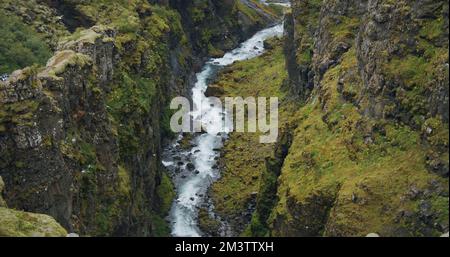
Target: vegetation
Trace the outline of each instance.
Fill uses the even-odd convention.
[[[51,55],[51,51],[44,41],[41,36],[28,26],[24,24],[21,20],[16,17],[7,15],[4,13],[0,13],[0,24],[3,24],[0,28],[0,33],[2,36],[2,40],[0,40],[0,74],[8,73],[8,74],[15,70],[24,68],[36,64],[44,65]]]
[[[327,221],[314,232],[323,235],[353,235],[364,236],[373,231],[383,234],[393,233],[389,229],[405,226],[413,226],[418,224],[396,224],[395,219],[400,211],[414,211],[421,199],[405,199],[404,195],[414,186],[425,191],[433,181],[437,181],[445,189],[448,181],[428,172],[424,162],[428,147],[420,146],[420,134],[407,126],[388,121],[370,121],[361,116],[355,107],[341,99],[337,89],[338,81],[343,73],[357,68],[354,51],[350,50],[345,56],[341,64],[330,70],[324,75],[322,93],[325,97],[325,102],[307,105],[299,110],[297,114],[301,121],[296,131],[292,146],[283,166],[278,193],[278,204],[272,215],[272,222],[281,217],[286,220],[286,224],[301,222],[295,226],[323,221],[308,220],[315,218],[305,217],[294,222],[289,204],[292,200],[301,208],[311,208],[319,218],[325,215]],[[316,195],[322,198],[330,198],[334,205],[333,209],[321,210],[321,206],[313,207]],[[275,235],[282,235],[287,232],[288,228],[277,228]],[[413,235],[420,235],[420,228],[408,227],[407,231],[415,231]],[[448,210],[446,206],[438,212],[444,219]],[[325,113],[322,108],[323,104],[328,107]],[[309,233],[304,231],[298,233]]]
[[[267,41],[271,50],[257,58],[236,63],[222,71],[215,82],[227,96],[280,97],[280,135],[277,143],[260,145],[258,133],[232,133],[225,144],[219,164],[223,176],[209,189],[216,212],[243,236],[363,236],[375,232],[383,236],[437,236],[448,230],[449,216],[448,148],[449,144],[448,111],[442,109],[448,101],[448,4],[438,0],[434,6],[426,2],[419,12],[409,2],[386,0],[371,8],[377,11],[376,16],[351,4],[332,1],[295,1],[286,21],[287,38]],[[35,178],[44,173],[33,165],[49,162],[57,171],[41,169],[70,180],[70,220],[81,234],[92,236],[124,235],[169,236],[170,228],[165,220],[175,196],[173,184],[160,163],[162,140],[173,136],[169,124],[171,113],[166,106],[173,95],[185,92],[197,60],[205,56],[220,57],[247,35],[265,25],[267,17],[279,16],[283,11],[278,7],[261,5],[257,0],[249,0],[261,10],[255,10],[242,1],[171,1],[171,6],[142,0],[58,1],[18,1],[18,8],[11,8],[15,1],[5,0],[0,3],[0,75],[23,68],[17,82],[0,84],[1,173],[8,175],[9,182],[22,194],[10,193],[18,202],[32,199],[51,183]],[[0,198],[0,236],[64,236],[67,232],[50,217],[8,209]],[[204,207],[199,212],[199,227],[209,235],[217,235],[221,225]],[[14,149],[20,140],[25,146],[30,139],[38,142],[29,149]],[[181,143],[184,149],[191,146],[187,135]],[[107,75],[101,73],[103,68],[113,66]],[[54,49],[66,49],[59,51],[47,62]]]
[[[259,143],[259,133],[232,133],[229,140],[225,144],[220,162],[222,169],[222,176],[220,180],[213,184],[211,191],[216,210],[221,217],[228,217],[228,221],[238,217],[239,219],[246,210],[251,202],[256,200],[254,193],[259,191],[262,175],[265,170],[265,158],[270,156],[274,150],[274,144],[265,144],[263,145]],[[258,58],[246,61],[239,62],[224,70],[218,77],[216,84],[224,88],[224,96],[240,96],[244,98],[251,96],[256,97],[265,97],[276,96],[280,97],[280,102],[284,101],[285,93],[280,88],[287,75],[284,66],[284,59],[281,47],[281,42],[278,38],[270,43],[276,45],[276,49]],[[291,105],[287,106],[282,107],[281,112],[287,115],[282,115],[280,123],[283,127]],[[238,231],[239,229],[239,224],[232,224]]]
[[[0,236],[3,237],[65,237],[67,233],[54,219],[49,216],[40,214],[29,213],[10,209],[2,207],[0,207]]]
[[[371,120],[361,115],[358,108],[351,103],[361,91],[361,80],[356,72],[358,68],[355,49],[353,48],[343,55],[341,63],[327,72],[322,80],[322,87],[312,93],[321,95],[320,101],[314,99],[301,108],[287,100],[281,100],[282,106],[280,113],[281,131],[289,127],[294,136],[287,157],[282,164],[279,177],[271,171],[269,160],[273,159],[274,146],[259,145],[256,135],[233,133],[224,148],[222,177],[212,188],[214,202],[218,213],[227,217],[240,217],[248,208],[252,192],[258,192],[258,205],[249,225],[242,235],[251,236],[321,235],[326,236],[364,236],[374,231],[383,235],[390,235],[407,230],[406,236],[422,236],[426,225],[412,217],[397,222],[399,213],[420,213],[420,206],[429,202],[435,211],[434,219],[448,225],[448,208],[446,204],[448,191],[448,180],[429,172],[425,160],[430,147],[421,143],[421,132],[413,129],[407,125],[387,120]],[[235,64],[219,77],[217,84],[223,86],[227,95],[260,95],[266,93],[283,97],[281,74],[273,75],[282,69],[284,62],[278,46],[275,50],[256,59]],[[445,191],[435,196],[407,196],[412,189],[423,193],[434,186]],[[435,133],[442,145],[447,145],[447,130],[444,125],[443,130]],[[436,125],[430,120],[428,126],[442,128],[438,119]],[[259,199],[273,199],[276,193],[275,207],[272,201],[263,202]],[[432,235],[441,235],[437,228]],[[404,68],[399,63],[397,71]],[[242,223],[236,226],[242,230]],[[421,65],[416,60],[414,65]],[[420,74],[415,69],[413,74]],[[299,218],[296,213],[303,213]]]

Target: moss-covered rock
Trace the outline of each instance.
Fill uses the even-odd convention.
[[[447,113],[441,106],[448,105],[448,82],[444,82],[447,73],[443,65],[449,57],[446,50],[438,54],[449,45],[443,38],[448,31],[448,25],[440,22],[448,11],[448,5],[444,1],[431,3],[426,1],[420,1],[414,5],[406,1],[379,1],[367,3],[363,1],[326,1],[322,4],[314,1],[293,1],[293,13],[287,23],[287,66],[291,68],[290,78],[294,81],[288,89],[295,90],[300,84],[299,99],[306,103],[295,115],[299,118],[292,145],[286,158],[279,178],[278,203],[269,220],[272,235],[281,236],[363,236],[375,231],[382,236],[436,236],[448,230],[446,215],[448,207],[439,203],[448,197],[448,181],[447,168],[448,151],[436,145],[447,145],[448,124]],[[312,40],[313,54],[299,45],[306,39]],[[317,19],[303,19],[298,12],[306,12]],[[441,103],[436,103],[432,91],[441,93]],[[298,56],[311,56],[288,61],[293,52]],[[309,71],[307,76],[294,77],[302,74],[305,69]],[[363,15],[369,19],[358,20]],[[428,140],[426,130],[430,136]]]
[[[25,236],[40,237],[65,237],[67,234],[66,230],[51,217],[47,215],[19,211],[7,208],[6,203],[3,199],[2,195],[4,188],[4,183],[1,176],[0,178],[0,237],[21,237]]]
[[[47,215],[30,213],[0,207],[0,236],[5,237],[66,237],[67,233],[65,229],[60,225],[51,217]]]

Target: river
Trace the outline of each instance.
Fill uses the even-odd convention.
[[[219,151],[227,137],[227,133],[217,133],[224,130],[223,125],[226,115],[223,110],[212,106],[205,94],[208,85],[221,69],[236,62],[257,57],[264,53],[264,40],[283,34],[283,25],[281,24],[260,31],[237,48],[227,53],[221,58],[210,59],[196,76],[197,80],[192,90],[192,100],[195,107],[191,114],[194,119],[200,119],[204,122],[208,132],[195,134],[191,141],[192,146],[187,150],[180,145],[184,135],[179,135],[177,141],[164,150],[163,164],[169,170],[176,189],[177,197],[173,204],[168,218],[171,225],[172,236],[181,237],[198,237],[203,235],[198,226],[198,210],[201,206],[211,208],[211,204],[207,204],[207,191],[211,184],[221,176],[216,163],[219,156]]]

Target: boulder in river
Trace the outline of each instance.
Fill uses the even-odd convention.
[[[195,169],[195,165],[191,163],[188,163],[186,166],[186,168],[190,171],[196,170]]]

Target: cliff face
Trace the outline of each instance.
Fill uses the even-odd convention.
[[[448,2],[444,1],[302,1],[292,1],[292,12],[286,16],[284,49],[289,78],[285,89],[295,95],[294,101],[302,103],[296,117],[293,142],[282,165],[277,188],[272,191],[278,199],[267,221],[272,235],[281,236],[338,236],[365,235],[371,232],[376,232],[384,236],[437,235],[448,232]]]
[[[66,1],[35,1],[35,7],[25,14],[34,16],[37,9],[40,18],[53,13],[64,15],[59,19],[53,19],[41,33],[55,53],[44,68],[35,66],[14,72],[7,81],[0,83],[0,174],[6,182],[5,200],[11,208],[50,214],[69,231],[85,235],[168,235],[167,226],[163,218],[170,207],[173,195],[172,185],[163,171],[160,160],[162,139],[171,135],[168,129],[169,114],[165,108],[172,96],[187,94],[195,67],[206,54],[234,46],[246,36],[247,26],[264,26],[269,21],[257,19],[244,25],[234,22],[235,15],[245,15],[236,6],[239,1],[182,1],[196,11],[182,14],[180,3],[168,1],[130,1],[125,5],[113,1],[109,4]],[[217,21],[226,32],[211,30],[207,40],[228,35],[234,39],[224,45],[217,42],[207,51],[198,50],[203,43],[195,34],[207,26],[214,28]],[[23,9],[29,7],[29,1],[18,2],[2,1],[2,12],[23,17]],[[37,29],[41,26],[40,19],[22,20]],[[200,24],[198,28],[191,28],[191,19]],[[218,6],[223,4],[230,6],[219,11]],[[54,44],[54,37],[59,38],[59,44]],[[218,13],[211,17],[209,11]],[[206,17],[216,21],[205,21]],[[194,12],[200,17],[192,17]]]
[[[222,56],[224,51],[233,49],[237,44],[263,28],[270,24],[274,24],[276,20],[276,14],[269,9],[262,5],[256,6],[253,1],[213,0],[197,2],[194,1],[172,0],[168,4],[180,13],[183,25],[192,44],[193,48],[197,55]]]

